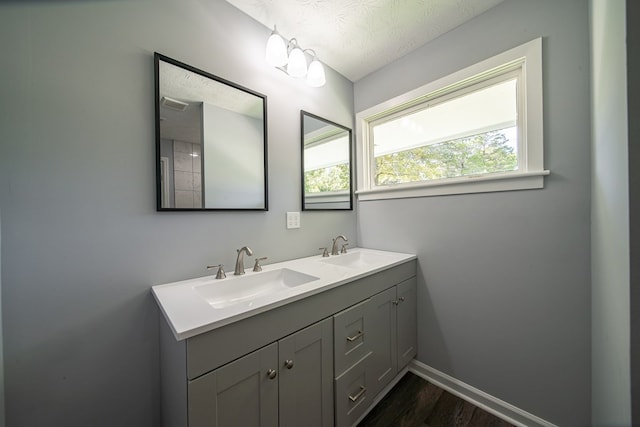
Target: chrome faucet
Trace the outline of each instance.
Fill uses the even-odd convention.
[[[331,255],[337,255],[339,254],[337,246],[338,240],[338,239],[342,239],[345,243],[346,242],[349,240],[343,235],[338,235],[335,239],[331,239],[333,240],[332,250],[331,251]]]
[[[237,250],[237,257],[235,267],[234,275],[241,275],[245,274],[243,258],[244,253],[246,252],[249,257],[253,255],[252,251],[249,247],[245,246],[240,249]]]

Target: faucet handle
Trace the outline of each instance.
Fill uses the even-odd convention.
[[[322,256],[323,257],[329,257],[329,253],[326,247],[322,247],[318,249],[323,251]]]
[[[342,245],[340,253],[342,254],[346,254],[347,253],[347,249],[346,246],[348,246],[348,243],[346,243]]]
[[[253,268],[253,272],[258,272],[262,271],[262,266],[260,265],[260,261],[265,260],[268,258],[266,257],[255,258],[255,263]]]
[[[215,278],[218,279],[222,279],[226,278],[226,273],[225,273],[223,268],[223,264],[218,264],[220,265],[211,265],[207,266],[207,270],[213,269],[214,268],[218,268],[218,270]]]

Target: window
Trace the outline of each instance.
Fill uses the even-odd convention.
[[[542,168],[542,105],[541,40],[537,39],[380,105],[358,114],[356,122],[359,138],[358,157],[359,163],[358,196],[360,200],[542,188],[544,175],[549,173]]]
[[[350,181],[349,158],[349,133],[339,128],[340,134],[330,136],[325,139],[304,146],[304,189],[306,195],[327,192],[349,191]]]

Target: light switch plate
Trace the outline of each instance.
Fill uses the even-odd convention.
[[[286,225],[287,229],[301,228],[300,227],[300,212],[287,212],[286,215],[287,222]]]

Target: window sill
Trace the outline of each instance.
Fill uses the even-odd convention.
[[[349,199],[349,190],[340,190],[338,191],[331,191],[321,192],[305,193],[305,199],[307,200],[316,201],[320,203],[323,202],[342,201],[346,198]]]
[[[359,201],[379,200],[401,198],[408,198],[477,193],[509,191],[532,189],[539,189],[544,187],[544,176],[549,175],[551,171],[544,170],[532,172],[522,172],[463,177],[444,179],[431,182],[424,182],[408,184],[402,184],[355,191]]]

